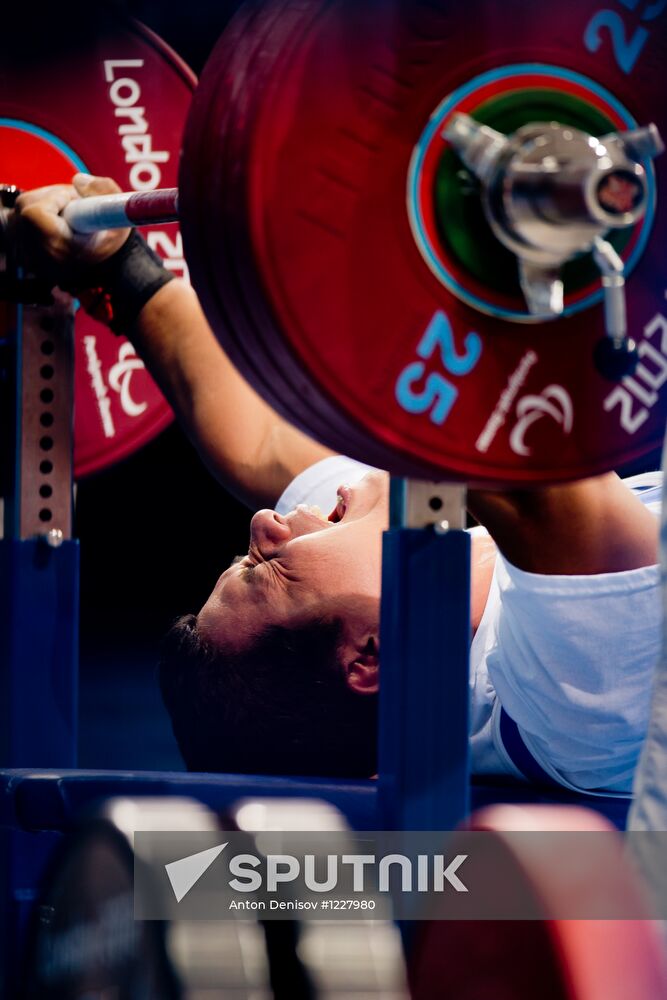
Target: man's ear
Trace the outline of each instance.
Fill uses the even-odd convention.
[[[349,688],[356,693],[362,695],[376,694],[379,689],[379,644],[377,636],[371,634],[366,640],[362,647],[357,649],[346,664],[346,681]]]

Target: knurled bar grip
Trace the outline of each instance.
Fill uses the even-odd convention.
[[[62,212],[63,217],[73,231],[82,234],[87,234],[108,229],[176,222],[178,221],[178,188],[169,188],[150,191],[113,194],[78,199],[69,203]]]

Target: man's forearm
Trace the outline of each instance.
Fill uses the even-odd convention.
[[[143,308],[129,334],[138,352],[174,410],[179,420],[212,473],[236,496],[251,507],[272,506],[295,475],[331,452],[285,422],[262,400],[237,372],[214,337],[193,290],[181,280],[174,280],[160,289]]]

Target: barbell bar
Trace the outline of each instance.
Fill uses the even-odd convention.
[[[483,185],[484,205],[489,222],[498,240],[517,255],[522,287],[531,314],[546,319],[563,313],[563,282],[559,272],[564,264],[578,253],[590,251],[600,271],[605,297],[605,322],[612,355],[598,344],[596,359],[603,372],[613,378],[634,372],[637,361],[637,346],[627,335],[623,261],[602,234],[609,230],[626,228],[644,217],[648,193],[645,172],[639,161],[662,153],[665,147],[655,125],[598,138],[551,123],[526,125],[511,139],[461,113],[455,115],[444,134]],[[77,233],[89,234],[99,230],[178,221],[178,189],[166,189],[149,192],[113,194],[71,202],[62,213],[69,226]],[[504,189],[500,199],[493,191],[499,187]]]
[[[139,227],[163,223],[178,223],[178,188],[170,188],[149,191],[132,192],[97,196],[70,202],[61,213],[63,217],[73,231],[82,234],[90,234],[101,230],[128,227]]]

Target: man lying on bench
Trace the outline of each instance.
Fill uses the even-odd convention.
[[[187,767],[194,770],[367,777],[376,771],[376,717],[380,667],[379,632],[381,535],[388,522],[388,475],[332,453],[280,419],[238,375],[211,332],[192,289],[169,274],[137,236],[124,231],[75,237],[58,213],[74,197],[118,191],[112,180],[77,175],[73,186],[58,185],[23,194],[18,203],[22,234],[40,268],[132,341],[209,468],[224,485],[255,510],[248,550],[221,574],[202,610],[179,619],[168,635],[159,674],[162,690]],[[646,729],[653,672],[660,652],[661,614],[656,561],[661,477],[653,473],[625,483],[612,473],[578,482],[530,490],[468,491],[468,508],[484,528],[474,529],[472,544],[472,762],[475,773],[522,776],[503,742],[502,719],[509,719],[539,772],[570,788],[628,793]],[[411,664],[412,683],[420,684],[419,664]]]

